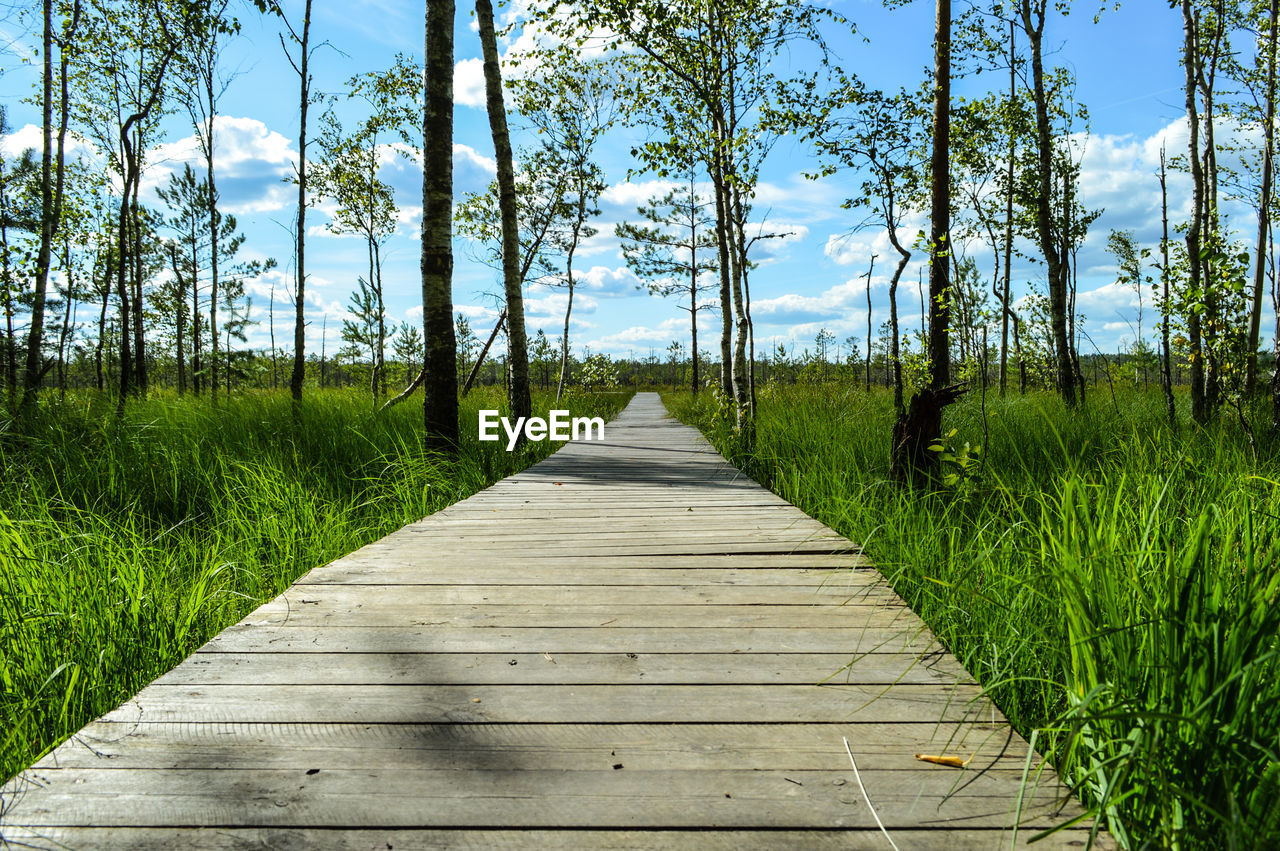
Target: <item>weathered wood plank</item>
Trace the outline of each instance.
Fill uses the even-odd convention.
[[[851,724],[378,724],[265,723],[261,722],[127,723],[100,721],[87,726],[61,754],[57,768],[142,769],[161,770],[176,763],[188,768],[256,769],[348,769],[376,766],[386,769],[491,770],[606,770],[619,763],[632,770],[846,770],[849,764],[842,738],[847,736],[860,769],[941,772],[940,767],[914,759],[914,753],[950,753],[971,760],[965,770],[950,769],[956,777],[971,777],[990,768],[1021,772],[1026,758],[1026,744],[1000,725],[879,723]]]
[[[680,541],[647,543],[595,543],[588,540],[575,545],[569,542],[541,545],[544,554],[579,557],[629,555],[675,555],[771,553],[792,554],[812,553],[831,554],[857,551],[853,545],[834,540],[821,540],[735,541],[727,539],[721,542]],[[496,542],[486,543],[481,546],[467,546],[465,542],[444,540],[439,543],[424,541],[418,542],[417,546],[430,546],[434,558],[449,560],[461,555],[476,555],[478,550],[493,558],[502,558],[516,564],[525,557],[530,547],[514,542],[506,545]],[[401,544],[398,540],[393,544],[371,544],[362,551],[367,553],[380,552],[395,554]]]
[[[231,771],[191,769],[119,771],[108,769],[65,769],[35,774],[46,786],[24,811],[25,825],[95,824],[100,826],[169,825],[183,827],[242,823],[247,813],[258,826],[351,826],[373,823],[385,826],[424,827],[491,826],[496,823],[554,827],[637,826],[670,827],[728,824],[744,827],[872,827],[875,823],[850,770],[727,771],[629,770],[617,769],[567,771],[529,770],[468,770],[462,783],[459,771],[430,769],[296,770]],[[1004,827],[1015,808],[1021,772],[993,769],[982,774],[987,783],[964,785],[965,775],[955,771],[901,771],[868,769],[859,773],[885,827]],[[1062,812],[1058,792],[1046,785],[1026,791],[1023,810],[1042,825]]]
[[[363,851],[400,848],[497,849],[564,848],[729,851],[752,848],[867,849],[882,851],[888,844],[875,826],[866,828],[782,830],[732,829],[664,830],[559,830],[427,829],[219,828],[16,828],[10,834],[16,847],[39,849],[93,848],[105,851],[171,851],[176,848],[204,851],[247,848],[300,849],[326,848],[335,851]],[[942,845],[951,851],[982,851],[1025,844],[1035,832],[1025,828],[1017,836],[1011,831],[968,829],[919,829],[898,827],[891,836],[902,851],[933,851]],[[1074,829],[1035,844],[1033,848],[1083,847],[1083,829]]]
[[[903,607],[872,601],[865,605],[631,605],[627,604],[550,606],[544,605],[484,605],[420,604],[410,600],[398,600],[393,596],[368,604],[338,600],[325,601],[318,594],[316,604],[303,603],[309,597],[279,598],[259,608],[240,623],[255,626],[275,625],[285,628],[321,627],[331,623],[362,627],[391,627],[431,624],[496,628],[515,627],[711,628],[716,627],[839,628],[868,631],[921,630],[918,619]]]
[[[837,654],[744,654],[524,653],[481,653],[459,654],[423,653],[260,653],[201,654],[155,681],[163,685],[234,684],[286,685],[361,684],[687,684],[814,684],[824,681],[873,685],[972,682],[970,675],[948,654],[938,653],[918,659],[904,654],[870,654],[856,658]]]
[[[695,606],[806,606],[831,607],[897,604],[899,599],[888,585],[864,574],[859,585],[841,585],[831,582],[821,584],[721,586],[671,585],[656,586],[616,583],[608,586],[547,584],[539,585],[402,585],[354,587],[348,585],[296,583],[277,599],[293,605],[310,605],[325,608],[361,605],[366,608],[389,606],[424,607],[453,605],[474,606],[524,606],[595,607],[615,605],[676,607]]]
[[[436,555],[429,547],[401,548],[390,560],[384,552],[359,550],[314,570],[301,579],[310,583],[311,576],[330,567],[341,569],[349,566],[378,569],[391,584],[410,568],[447,569],[451,568],[492,567],[500,568],[504,575],[513,576],[535,569],[559,569],[562,575],[572,576],[584,571],[626,568],[644,568],[652,570],[688,570],[769,569],[822,570],[833,576],[845,571],[866,573],[881,579],[869,559],[858,553],[682,554],[621,555],[613,554],[584,555],[568,552],[548,553],[537,549],[525,551],[517,570],[508,557],[497,553],[471,552],[444,559]]]
[[[558,628],[554,627],[521,627],[465,628],[443,623],[410,627],[279,627],[236,625],[222,632],[196,652],[362,652],[366,653],[429,652],[629,652],[640,653],[673,652],[721,653],[771,652],[833,652],[852,655],[870,653],[929,653],[942,649],[933,636],[923,629],[895,630],[885,633],[854,628],[724,627],[682,627],[637,629],[605,627]]]
[[[373,561],[343,559],[313,570],[303,578],[307,584],[321,586],[340,584],[391,587],[422,585],[465,590],[469,581],[481,586],[518,588],[528,586],[589,587],[606,589],[615,586],[642,586],[659,593],[666,587],[696,588],[717,587],[725,590],[737,587],[776,588],[829,587],[852,594],[859,594],[870,588],[889,588],[888,583],[872,570],[833,570],[827,567],[774,569],[766,567],[748,568],[637,567],[621,566],[607,559],[582,560],[569,571],[554,564],[535,563],[523,565],[520,570],[488,562],[437,564],[423,567],[404,566],[389,575],[383,564]],[[634,563],[653,563],[646,559]]]
[[[835,685],[646,685],[639,687],[620,685],[354,685],[233,685],[149,685],[127,703],[102,717],[108,721],[231,722],[416,723],[750,723],[892,721],[911,724],[971,720],[990,723],[1001,717],[976,685]]]

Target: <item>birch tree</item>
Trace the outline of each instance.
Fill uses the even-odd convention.
[[[459,443],[458,398],[455,375],[457,356],[453,322],[452,278],[453,182],[453,97],[454,49],[453,36],[455,9],[454,0],[427,0],[425,7],[425,65],[423,115],[423,210],[420,265],[421,269],[424,331],[424,442],[428,449],[456,451]]]
[[[65,180],[65,146],[70,117],[69,74],[71,43],[81,22],[82,8],[80,0],[76,0],[67,15],[63,16],[55,36],[53,0],[42,0],[42,88],[40,100],[42,115],[42,137],[40,183],[40,231],[23,382],[22,411],[29,413],[34,409],[41,381],[48,368],[43,359],[44,316],[53,246],[62,215]],[[58,119],[55,132],[54,115],[55,102],[53,49],[56,41],[58,48]]]
[[[523,283],[520,272],[520,250],[514,163],[506,115],[492,4],[489,0],[476,0],[476,12],[482,48],[487,110],[495,151],[502,237],[502,250],[509,371],[508,401],[511,419],[526,418],[531,415],[528,355],[523,303]]]
[[[570,61],[556,64],[553,68],[541,67],[537,73],[517,78],[514,83],[519,111],[546,141],[544,146],[564,172],[564,200],[569,209],[567,226],[558,241],[564,255],[563,282],[567,295],[556,402],[563,394],[569,370],[570,326],[575,290],[574,259],[581,242],[597,233],[587,222],[599,214],[598,200],[607,186],[602,169],[592,160],[597,145],[615,120],[617,109],[613,96],[615,85],[604,64]]]

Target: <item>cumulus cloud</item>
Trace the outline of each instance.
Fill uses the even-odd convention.
[[[568,302],[568,292],[553,292],[552,294],[539,298],[525,298],[524,303],[526,315],[531,321],[557,320],[562,322]],[[573,315],[594,313],[599,304],[591,297],[575,293],[573,308]]]
[[[285,182],[295,171],[297,156],[290,140],[257,119],[232,116],[217,116],[214,127],[214,148],[217,184],[222,210],[237,215],[278,211],[296,202],[296,189]],[[150,166],[144,173],[140,190],[153,196],[155,189],[167,185],[170,175],[181,173],[184,164],[190,164],[200,178],[205,173],[198,138],[192,134],[157,146],[149,152]]]
[[[668,180],[627,181],[611,185],[602,193],[600,200],[602,205],[616,206],[624,209],[626,214],[635,217],[635,208],[642,204],[646,204],[652,198],[661,197],[684,184]],[[699,186],[696,191],[705,194],[710,187]]]
[[[456,105],[481,108],[486,106],[485,84],[483,73],[483,61],[479,58],[468,58],[460,60],[455,64],[454,73],[454,101]]]
[[[629,267],[624,266],[612,268],[596,264],[578,278],[578,284],[598,297],[627,297],[637,294],[637,288],[641,283],[639,279]]]
[[[668,344],[673,340],[687,341],[689,336],[689,322],[679,317],[673,317],[662,322],[656,326],[633,325],[619,332],[599,337],[584,344],[594,351],[622,354],[637,346],[664,345]]]
[[[24,150],[31,149],[37,152],[37,163],[43,144],[43,131],[38,125],[27,124],[6,135],[0,137],[0,151],[6,159],[17,158]],[[90,142],[71,132],[67,136],[66,155],[69,162],[80,156],[95,162],[98,158],[96,150]]]

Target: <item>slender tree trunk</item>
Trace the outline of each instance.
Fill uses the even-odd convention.
[[[225,350],[225,355],[227,360],[226,367],[224,371],[225,381],[225,392],[228,399],[230,399],[232,383],[231,365],[232,355],[231,328],[235,318],[234,308],[232,303],[228,301],[227,308],[231,316],[224,326],[226,335]]]
[[[113,386],[117,383],[115,372],[115,354],[116,350],[115,337],[115,323],[113,318],[108,325],[107,332],[106,359],[107,381],[108,385]]]
[[[1033,15],[1032,0],[1021,0],[1021,14],[1024,30],[1029,39],[1032,63],[1038,156],[1036,225],[1041,249],[1046,261],[1052,338],[1057,357],[1057,379],[1063,399],[1069,406],[1076,403],[1076,382],[1067,325],[1067,297],[1064,264],[1054,240],[1052,221],[1052,158],[1053,146],[1048,115],[1048,95],[1046,91],[1042,51],[1042,40],[1047,0],[1040,0]]]
[[[218,381],[218,354],[216,312],[219,290],[219,245],[220,219],[215,178],[215,131],[214,120],[216,104],[213,83],[213,68],[206,68],[205,82],[209,108],[205,134],[207,138],[206,163],[206,178],[208,186],[210,249],[210,321],[214,334],[213,340],[211,385],[214,398],[216,402]],[[228,337],[227,366],[228,377],[230,370],[230,344]]]
[[[747,353],[749,385],[749,397],[750,403],[749,414],[753,422],[757,411],[755,372],[754,337],[754,326],[750,311],[751,303],[749,284],[749,265],[744,263],[742,273],[744,300],[744,307],[747,323],[748,339],[747,343],[748,349]]]
[[[871,386],[871,359],[872,335],[871,280],[877,255],[872,254],[869,269],[867,275],[866,293],[867,313],[867,349],[865,361],[865,391],[869,393]]]
[[[1063,224],[1064,240],[1062,252],[1063,269],[1062,276],[1067,288],[1067,301],[1066,314],[1068,325],[1069,356],[1071,361],[1072,373],[1078,393],[1078,400],[1081,405],[1085,404],[1086,396],[1085,380],[1079,363],[1078,346],[1079,336],[1076,329],[1077,259],[1077,246],[1073,235],[1072,206],[1074,202],[1070,174],[1063,174]]]
[[[569,343],[570,323],[575,287],[573,272],[573,261],[579,239],[581,228],[586,216],[585,205],[585,195],[580,191],[579,196],[577,216],[573,230],[571,242],[566,256],[566,275],[568,294],[561,346],[561,361],[555,401],[560,402],[568,379],[569,363]]]
[[[1160,153],[1160,181],[1162,201],[1162,237],[1161,246],[1162,262],[1161,271],[1162,291],[1161,314],[1161,347],[1162,383],[1170,425],[1176,428],[1177,422],[1172,380],[1169,315],[1170,309],[1170,286],[1168,218],[1168,207],[1165,165],[1165,152],[1163,146]]]
[[[691,337],[692,348],[691,353],[692,360],[691,365],[691,394],[696,396],[700,387],[697,330],[697,300],[696,267],[692,275],[693,280],[690,289]]]
[[[275,285],[273,280],[270,292],[269,301],[269,328],[271,351],[272,377],[271,385],[273,390],[278,389],[277,352],[274,330],[274,293]]]
[[[8,194],[7,177],[0,165],[0,265],[0,287],[3,293],[6,330],[5,345],[5,377],[8,407],[12,410],[16,401],[17,379],[17,362],[16,339],[13,322],[14,313],[13,300],[13,280],[9,257],[9,248],[7,234],[8,210]]]
[[[523,304],[523,281],[520,272],[520,248],[513,158],[505,110],[500,65],[493,19],[493,8],[490,0],[476,0],[476,11],[482,48],[487,108],[497,164],[497,178],[502,229],[502,251],[504,286],[507,309],[507,332],[510,376],[509,397],[510,416],[514,419],[531,415],[528,354]]]
[[[108,248],[106,264],[100,292],[102,300],[98,323],[98,338],[95,345],[94,359],[95,363],[96,389],[100,392],[105,391],[106,386],[103,368],[103,350],[106,343],[106,327],[112,276],[112,258],[110,248]]]
[[[1264,275],[1268,247],[1266,243],[1271,206],[1274,136],[1276,108],[1277,25],[1280,20],[1280,1],[1271,0],[1269,10],[1267,75],[1266,80],[1262,183],[1259,198],[1259,221],[1249,331],[1247,346],[1246,393],[1250,398],[1256,393],[1258,367],[1257,360],[1263,299]]]
[[[65,291],[64,311],[59,336],[57,360],[58,386],[61,397],[65,399],[65,392],[67,388],[65,367],[67,342],[71,332],[72,310],[75,300],[74,280],[71,263],[71,246],[69,236],[64,230],[63,265],[67,280]]]
[[[712,153],[709,170],[715,198],[716,216],[716,234],[719,264],[719,272],[721,319],[721,332],[720,341],[721,363],[720,388],[726,398],[733,398],[732,363],[732,332],[733,324],[731,254],[727,222],[729,217],[724,198],[724,177],[720,162],[720,154],[718,149]]]
[[[1214,25],[1208,67],[1202,63],[1197,70],[1198,84],[1202,93],[1204,132],[1204,203],[1202,243],[1206,232],[1216,245],[1222,244],[1218,186],[1218,170],[1216,158],[1215,109],[1215,79],[1225,33],[1224,10],[1220,1],[1214,4]],[[1218,409],[1222,390],[1220,346],[1218,339],[1223,319],[1220,308],[1218,288],[1214,279],[1212,261],[1205,256],[1202,275],[1206,321],[1202,320],[1202,327],[1205,337],[1205,386],[1206,406],[1211,417]],[[1197,34],[1202,31],[1197,23]]]
[[[201,374],[203,345],[202,338],[201,310],[198,289],[199,277],[196,262],[196,253],[193,247],[192,256],[191,306],[192,311],[191,350],[191,386],[195,395],[200,395],[203,383]]]
[[[458,395],[456,380],[457,352],[452,303],[453,142],[454,0],[427,0],[425,16],[425,72],[423,212],[421,266],[424,331],[424,439],[426,448],[453,452],[459,444]]]
[[[126,167],[124,193],[120,202],[117,227],[117,239],[118,245],[116,267],[116,282],[120,313],[120,354],[119,397],[117,401],[117,415],[122,415],[126,400],[131,391],[131,380],[133,376],[132,349],[130,338],[130,299],[127,282],[129,249],[128,226],[128,194],[130,182],[130,172]]]
[[[380,397],[385,397],[387,393],[387,373],[385,355],[385,351],[387,335],[383,286],[381,275],[381,267],[380,246],[376,242],[374,247],[375,263],[375,276],[377,283],[376,293],[378,312],[378,357],[377,362]]]
[[[179,395],[185,394],[187,387],[184,341],[186,282],[178,264],[177,249],[176,245],[170,244],[170,253],[171,267],[177,283],[177,292],[175,312],[178,391]]]
[[[137,147],[133,150],[131,167],[134,172],[132,183],[132,199],[130,207],[130,237],[132,241],[131,270],[133,285],[133,303],[134,365],[135,369],[134,392],[144,396],[148,390],[149,380],[146,358],[145,316],[143,291],[144,279],[143,257],[144,237],[139,192],[141,173],[141,161],[138,156],[145,150],[143,133],[139,130],[136,135]]]
[[[1277,290],[1276,260],[1273,243],[1274,235],[1269,221],[1268,232],[1268,244],[1270,259],[1271,299],[1273,310],[1274,323],[1273,332],[1273,371],[1271,381],[1272,409],[1272,419],[1271,428],[1273,433],[1280,432],[1280,294]]]
[[[1011,263],[1013,236],[1013,210],[1015,139],[1011,120],[1008,130],[1005,231],[1004,240],[1004,271],[1002,291],[1000,297],[1002,306],[1001,323],[1000,386],[1000,397],[1004,397],[1006,393],[1011,282]],[[1010,20],[1009,40],[1010,90],[1009,96],[1011,109],[1017,98],[1016,73],[1015,24]]]
[[[700,383],[697,332],[697,319],[698,307],[697,303],[698,277],[697,199],[692,171],[691,170],[689,195],[690,201],[690,298],[691,336],[691,394],[697,396]]]
[[[950,286],[948,256],[951,252],[949,236],[950,212],[950,182],[949,161],[951,64],[950,53],[951,25],[951,0],[936,0],[933,141],[931,168],[931,254],[929,292],[929,337],[930,383],[935,390],[950,384]]]
[[[895,244],[895,248],[900,252],[900,259],[892,277],[889,290],[891,335],[890,348],[890,356],[892,364],[892,380],[894,395],[895,412],[900,417],[904,410],[903,386],[899,344],[899,326],[896,295],[900,279],[911,257],[910,252]],[[896,243],[896,237],[891,235],[891,240]]]
[[[749,398],[748,373],[746,359],[746,344],[748,336],[748,330],[742,285],[742,260],[737,244],[736,230],[731,213],[727,223],[730,229],[730,242],[733,247],[734,261],[731,270],[731,279],[735,333],[733,345],[732,379],[733,395],[737,412],[736,417],[737,426],[740,432],[747,426],[749,411]],[[726,206],[732,211],[732,188],[726,185]]]
[[[505,308],[500,314],[491,333],[481,348],[464,384],[461,395],[465,397],[469,392],[483,365],[488,352],[497,336],[503,327],[507,314]]]
[[[950,358],[948,333],[950,288],[948,256],[952,247],[949,239],[950,205],[949,141],[950,135],[950,78],[951,0],[936,0],[933,147],[931,161],[931,222],[928,350],[930,359],[930,384],[913,396],[905,412],[898,417],[893,429],[891,453],[891,477],[921,487],[929,485],[937,466],[936,453],[928,451],[929,444],[941,434],[941,422],[944,409],[959,397],[961,389],[950,386]]]
[[[748,251],[745,236],[745,210],[741,197],[741,189],[737,182],[731,182],[727,188],[735,260],[734,267],[734,294],[736,334],[734,352],[734,383],[738,414],[737,419],[739,430],[748,427],[754,417],[753,365],[750,352],[753,351],[747,282],[749,268]],[[731,76],[729,89],[730,95],[730,129],[736,126],[736,114],[732,100],[734,91]]]
[[[309,54],[309,33],[312,9],[312,0],[306,0],[300,47],[300,60],[298,66],[300,80],[299,156],[298,171],[298,205],[296,235],[294,358],[290,381],[291,397],[296,401],[301,401],[305,376],[305,291],[306,285],[305,256],[307,172],[307,120],[310,95]],[[449,151],[453,150],[450,132]],[[450,37],[450,55],[452,41]],[[424,246],[426,238],[424,229]]]
[[[43,32],[42,127],[43,133],[40,186],[41,206],[41,223],[23,383],[22,411],[29,412],[34,409],[43,372],[42,361],[44,318],[52,245],[58,223],[54,202],[53,179],[53,63],[52,58],[53,36],[53,0],[42,0]]]
[[[1187,229],[1186,240],[1189,262],[1189,278],[1188,297],[1192,302],[1199,301],[1202,286],[1200,257],[1202,219],[1204,207],[1204,179],[1199,148],[1199,118],[1196,101],[1196,72],[1198,60],[1196,49],[1197,27],[1190,0],[1181,0],[1184,25],[1184,63],[1186,78],[1186,103],[1190,133],[1189,138],[1190,163],[1193,181],[1192,215]],[[1204,354],[1201,343],[1201,328],[1199,312],[1188,310],[1188,332],[1190,347],[1191,396],[1192,418],[1202,425],[1208,421],[1209,411],[1206,403]]]

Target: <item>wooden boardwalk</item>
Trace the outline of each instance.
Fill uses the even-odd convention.
[[[570,443],[545,462],[313,572],[124,704],[93,723],[1,790],[0,837],[18,847],[167,849],[171,848],[670,847],[891,847],[875,822],[877,814],[898,848],[1005,848],[1079,812],[1048,773],[1019,796],[1028,749],[957,663],[847,540],[742,476],[693,430],[668,419],[656,394],[640,394],[606,430],[607,441]],[[916,761],[921,752],[973,757],[964,770]],[[1044,846],[1082,845],[1086,834],[1078,828],[1054,835]]]

